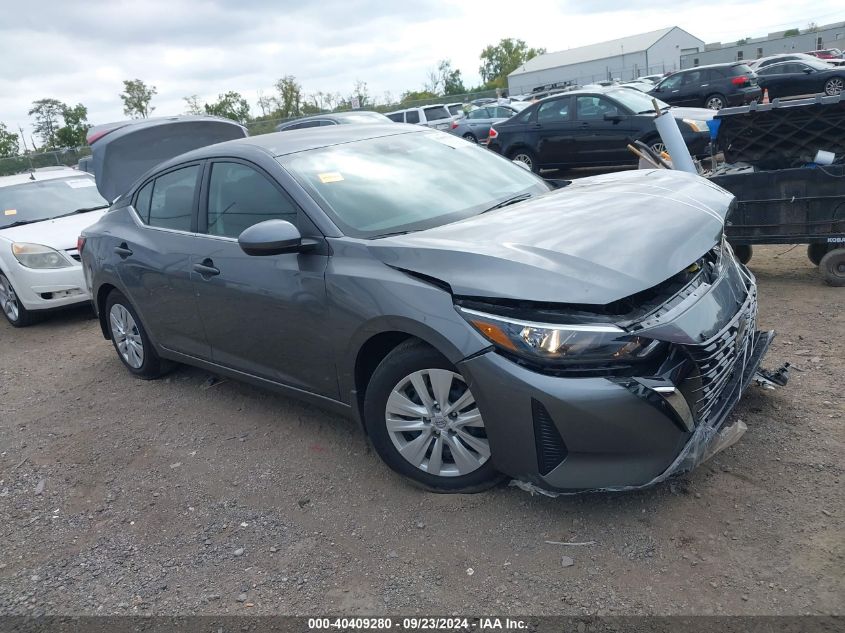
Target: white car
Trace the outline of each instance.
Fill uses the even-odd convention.
[[[42,169],[20,175],[0,177],[0,311],[13,326],[22,327],[33,323],[42,311],[90,301],[77,248],[77,240],[84,229],[100,219],[109,205],[96,188],[94,178],[89,174],[69,168],[58,167]]]
[[[453,116],[449,109],[444,104],[437,104],[428,106],[410,108],[387,113],[386,116],[394,122],[422,125],[436,129],[447,130],[450,126]]]

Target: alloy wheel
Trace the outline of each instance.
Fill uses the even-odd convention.
[[[111,334],[120,355],[127,364],[134,369],[139,369],[144,363],[144,347],[139,329],[131,313],[122,304],[114,304],[110,311],[110,318]]]
[[[722,99],[714,96],[709,99],[706,104],[706,107],[713,110],[719,110],[724,107]]]
[[[830,96],[834,96],[842,93],[845,82],[840,78],[834,77],[827,81],[825,85],[825,93]]]
[[[526,164],[529,168],[529,169],[533,168],[533,161],[531,156],[525,153],[519,152],[514,155],[512,160]]]
[[[466,475],[479,469],[490,458],[490,447],[483,421],[472,393],[460,374],[444,369],[424,369],[412,373],[398,382],[389,395],[385,410],[386,427],[393,445],[404,459],[420,470],[434,476],[451,477]]]
[[[664,143],[662,142],[656,142],[651,144],[650,148],[660,156],[663,152],[668,152]]]
[[[467,133],[462,138],[467,141],[476,144],[478,143],[477,139],[471,134]]]
[[[3,311],[10,321],[17,321],[19,317],[20,311],[17,296],[9,281],[4,275],[0,274],[0,307]]]

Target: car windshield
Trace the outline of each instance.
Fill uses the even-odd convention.
[[[74,176],[74,177],[32,181],[0,188],[0,229],[7,228],[15,224],[36,222],[50,219],[82,209],[101,208],[109,205],[97,190],[94,179],[86,175]]]
[[[525,193],[536,195],[549,191],[549,186],[537,176],[489,151],[442,132],[395,135],[332,146],[279,157],[281,163],[321,206],[345,234],[353,237],[370,238],[431,228],[476,215],[516,195]]]
[[[654,112],[654,106],[653,101],[655,98],[651,96],[632,88],[623,88],[609,91],[605,94],[629,109],[634,113],[641,114]],[[670,106],[656,98],[657,105],[661,110]]]

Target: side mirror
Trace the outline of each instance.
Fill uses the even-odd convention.
[[[814,71],[814,69],[807,67],[802,71],[806,74],[812,74]]]
[[[245,229],[238,237],[238,242],[242,250],[247,254],[253,256],[266,256],[300,252],[311,246],[311,242],[304,243],[300,233],[294,225],[287,221],[276,219],[261,222]]]
[[[650,91],[653,92],[662,92],[662,88],[660,86],[656,86]]]
[[[622,119],[621,115],[618,114],[606,113],[602,116],[605,121],[611,121],[615,123],[619,123]]]

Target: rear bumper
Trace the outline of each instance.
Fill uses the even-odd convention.
[[[732,107],[746,105],[753,102],[758,101],[762,98],[762,89],[758,86],[747,88],[745,88],[732,94],[726,95],[728,107]]]

